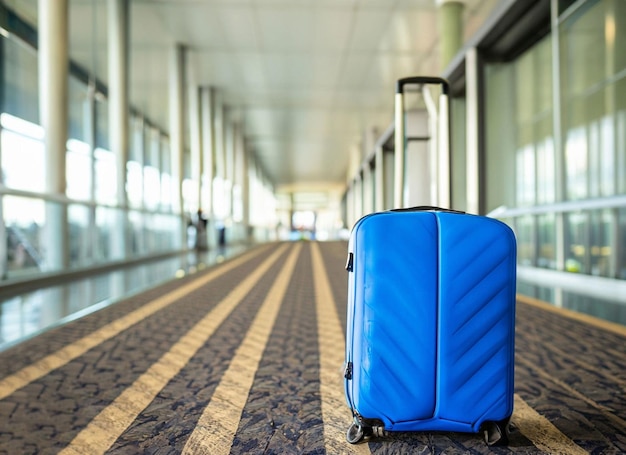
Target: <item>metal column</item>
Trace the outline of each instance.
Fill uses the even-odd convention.
[[[172,48],[170,67],[169,90],[170,128],[170,156],[172,185],[171,189],[172,193],[172,211],[180,216],[181,223],[179,245],[174,246],[183,247],[186,243],[186,237],[183,220],[183,205],[182,188],[183,166],[184,136],[184,75],[185,49],[181,44],[177,44]]]
[[[208,248],[214,248],[217,242],[215,231],[214,189],[216,144],[215,125],[215,89],[210,87],[202,87],[200,90],[200,101],[202,140],[202,154],[203,168],[201,176],[201,191],[202,197],[200,201],[200,205],[205,213],[207,218]]]
[[[126,211],[127,207],[127,195],[126,191],[129,136],[128,55],[128,40],[129,6],[127,0],[108,0],[108,63],[109,139],[111,151],[116,158],[117,180],[117,199],[120,209],[117,214],[116,234],[111,237],[111,258],[120,259],[127,257],[127,244],[128,220]]]
[[[191,179],[195,184],[194,190],[198,203],[197,210],[203,207],[202,193],[203,155],[202,146],[203,148],[201,121],[200,114],[200,89],[194,81],[189,81],[189,97],[188,95],[189,108],[190,145],[191,157]]]
[[[210,87],[202,87],[200,91],[200,100],[202,140],[203,170],[201,177],[203,181],[203,191],[200,205],[211,219],[213,215],[213,189],[212,187],[215,174],[215,168],[214,159],[216,146],[215,129],[215,89]]]
[[[39,99],[40,120],[45,132],[44,142],[46,165],[46,192],[64,199],[66,188],[66,150],[68,123],[68,0],[40,0],[38,17]],[[46,225],[45,229],[46,263],[49,269],[57,270],[69,267],[67,224],[67,206],[60,202],[46,202]]]
[[[172,189],[173,196],[172,205],[173,211],[177,213],[182,212],[183,207],[181,185],[182,185],[183,169],[184,133],[184,72],[185,50],[182,44],[176,44],[172,51],[172,57],[170,65],[169,92],[170,126],[170,142]]]
[[[438,0],[439,8],[438,18],[441,40],[440,44],[441,54],[441,67],[444,68],[449,64],[452,59],[462,47],[463,43],[463,35],[464,31],[463,24],[463,17],[464,3],[459,0]]]

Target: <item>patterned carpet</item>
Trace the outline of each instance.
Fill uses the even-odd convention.
[[[203,271],[165,284],[57,328],[0,353],[0,454],[110,453],[115,454],[330,454],[353,453],[396,454],[493,454],[515,453],[612,454],[626,453],[626,328],[575,314],[520,296],[517,307],[515,405],[509,446],[488,448],[480,435],[452,433],[399,433],[353,446],[345,442],[345,433],[352,419],[344,399],[341,373],[346,320],[347,276],[344,269],[347,245],[340,242],[302,242],[265,245]]]

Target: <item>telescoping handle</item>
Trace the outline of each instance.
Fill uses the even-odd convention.
[[[396,93],[401,95],[404,91],[404,86],[411,84],[442,84],[442,93],[449,96],[449,82],[445,79],[440,77],[432,76],[416,76],[412,77],[403,78],[398,80],[396,86]]]
[[[404,89],[406,85],[423,85],[428,84],[441,85],[442,91],[438,118],[442,121],[438,121],[437,152],[432,158],[431,169],[435,169],[431,175],[437,182],[437,192],[434,203],[443,206],[449,206],[451,201],[450,162],[450,138],[449,99],[450,85],[446,79],[435,76],[415,76],[399,79],[396,84],[395,105],[395,134],[394,171],[394,208],[404,208],[405,168],[405,154],[406,142],[404,108]]]

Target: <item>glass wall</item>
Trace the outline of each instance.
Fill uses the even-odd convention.
[[[504,216],[510,217],[518,238],[518,261],[520,266],[547,269],[607,279],[624,279],[626,234],[624,218],[626,187],[626,55],[623,51],[626,40],[626,2],[610,0],[558,2],[559,13],[558,28],[511,62],[488,63],[485,68],[486,96],[487,211],[504,207]],[[563,292],[563,299],[574,294]]]
[[[517,138],[515,121],[516,99],[514,87],[515,76],[515,67],[511,65],[497,64],[488,66],[485,70],[485,85],[490,88],[486,92],[485,106],[486,112],[486,128],[485,175],[487,179],[485,186],[487,190],[485,196],[486,212],[490,212],[500,207],[514,207],[516,203],[516,168],[513,164],[523,159],[515,155]],[[491,115],[497,111],[500,115]]]
[[[39,124],[39,94],[36,20],[29,24],[17,14],[27,12],[23,17],[36,18],[36,7],[20,3],[0,6],[3,25],[9,30],[0,37],[0,184],[0,239],[5,238],[6,248],[0,248],[0,275],[2,279],[33,277],[43,272],[58,271],[68,266],[75,269],[121,260],[130,260],[168,252],[174,253],[186,248],[182,241],[186,226],[182,214],[172,212],[172,185],[170,147],[167,132],[155,126],[140,112],[133,111],[129,125],[129,148],[126,166],[126,199],[129,207],[121,206],[117,180],[119,164],[109,145],[109,105],[106,88],[101,81],[107,77],[107,53],[106,2],[70,2],[70,56],[79,55],[83,61],[91,60],[89,71],[72,62],[68,83],[68,135],[65,172],[67,185],[64,196],[46,193],[46,163],[43,128]],[[270,210],[274,207],[272,188],[260,171],[250,174],[251,203],[259,203]],[[198,205],[198,183],[190,180],[192,164],[187,150],[184,154],[183,204],[187,213],[195,213]],[[276,219],[265,214],[258,222],[258,231],[274,229]],[[71,38],[72,30],[80,29],[90,37],[82,42]],[[92,18],[91,24],[80,23],[78,9],[83,13],[87,10]],[[60,239],[61,248],[50,245],[51,238]],[[243,209],[241,190],[235,203]],[[256,238],[267,239],[267,235],[259,234]]]
[[[622,50],[626,42],[626,2],[604,0],[577,4],[564,11],[558,29],[561,108],[560,114],[563,145],[562,157],[564,172],[564,201],[600,200],[626,194],[623,184],[626,159],[623,118],[626,112],[626,59]],[[565,269],[602,277],[620,278],[620,271],[624,266],[619,263],[618,248],[625,241],[617,228],[619,209],[587,210],[565,214]]]
[[[547,37],[513,63],[490,65],[486,68],[486,85],[487,139],[486,160],[487,166],[486,179],[487,213],[499,207],[526,207],[541,203],[555,202],[554,146],[552,137],[551,40]]]

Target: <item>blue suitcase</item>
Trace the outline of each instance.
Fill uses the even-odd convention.
[[[483,433],[488,446],[508,443],[508,424],[513,408],[516,244],[513,232],[506,224],[490,218],[428,207],[373,213],[362,218],[354,225],[350,237],[347,268],[349,275],[345,376],[345,391],[354,419],[347,432],[347,442],[354,443],[393,431],[445,431]]]

